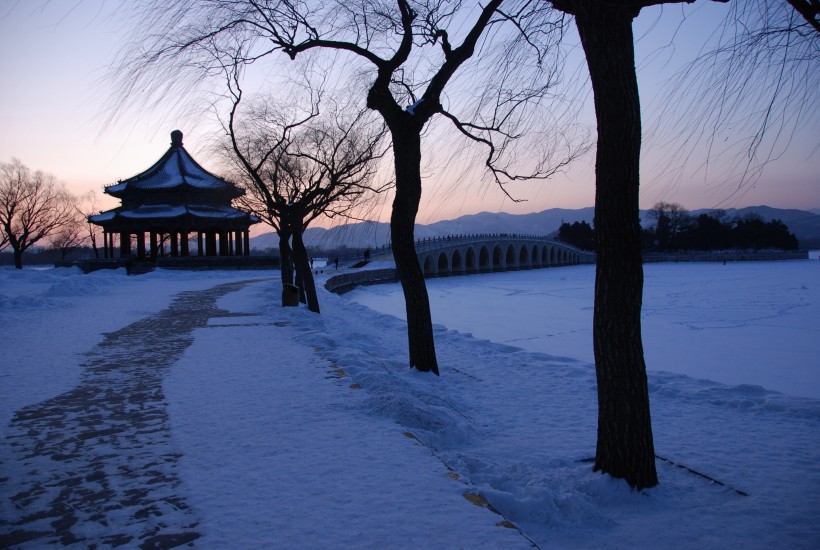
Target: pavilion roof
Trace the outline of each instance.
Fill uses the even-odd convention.
[[[251,224],[258,223],[259,218],[230,206],[220,205],[169,205],[154,204],[150,205],[144,205],[131,209],[123,209],[119,208],[103,212],[88,218],[92,223],[103,224],[117,220],[144,220],[155,219],[166,220],[188,216],[198,219],[210,219],[235,220],[248,219]]]
[[[231,183],[208,172],[197,163],[182,145],[183,132],[176,130],[171,133],[171,146],[161,158],[152,166],[140,174],[106,187],[104,191],[110,195],[119,198],[133,191],[169,190],[180,187],[187,186],[205,190],[227,191],[237,197],[245,192]]]

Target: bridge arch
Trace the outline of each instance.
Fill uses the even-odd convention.
[[[465,254],[465,272],[472,273],[476,272],[478,268],[476,255],[473,247],[468,247]]]
[[[459,249],[455,249],[453,252],[450,263],[450,269],[452,273],[460,273],[464,271],[464,267],[462,259],[462,254]]]
[[[518,269],[518,265],[517,260],[516,253],[514,245],[510,244],[507,247],[505,255],[505,268],[508,270],[513,270]]]
[[[518,266],[519,269],[528,269],[530,266],[529,256],[529,252],[526,244],[522,244],[519,251]]]
[[[493,268],[492,257],[489,249],[485,244],[480,248],[479,257],[479,270],[483,272],[491,271]]]
[[[495,244],[493,248],[492,263],[492,271],[500,271],[504,269],[504,260],[501,247],[499,244]]]
[[[438,256],[437,265],[437,274],[440,276],[445,276],[450,274],[450,262],[446,252],[442,251]]]
[[[434,268],[432,259],[430,255],[426,255],[422,267],[424,275],[436,275]]]
[[[422,240],[416,243],[418,258],[424,275],[429,277],[455,275],[470,273],[540,268],[571,265],[594,262],[594,253],[579,250],[563,243],[552,241],[545,237],[499,234],[497,235],[476,235],[454,236]]]

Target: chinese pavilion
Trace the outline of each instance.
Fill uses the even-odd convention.
[[[192,255],[192,234],[196,235],[196,256],[238,256],[249,255],[249,226],[259,222],[258,218],[231,206],[232,201],[245,193],[243,189],[206,171],[191,157],[182,144],[183,132],[176,130],[171,133],[171,147],[154,165],[138,175],[106,187],[103,192],[121,200],[121,206],[89,217],[89,221],[104,228],[104,257],[115,258],[115,237],[119,242],[119,257],[141,260],[155,260],[167,252],[171,257]],[[146,234],[149,242],[146,248]]]

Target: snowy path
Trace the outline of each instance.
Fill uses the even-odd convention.
[[[257,312],[259,317],[210,318],[208,326],[194,331],[195,342],[177,362],[165,383],[174,438],[185,451],[179,462],[179,473],[200,516],[198,547],[258,549],[350,548],[367,549],[531,548],[529,540],[485,507],[473,505],[464,496],[471,490],[410,432],[410,427],[383,415],[371,415],[372,394],[346,369],[357,365],[333,360],[337,347],[320,328],[322,317],[301,308],[283,308],[278,305],[281,285],[251,285],[220,300],[219,306],[230,311]]]
[[[151,548],[169,548],[198,538],[198,519],[191,513],[184,494],[180,494],[177,464],[180,453],[170,436],[167,405],[161,385],[170,368],[192,342],[192,330],[206,325],[210,317],[231,315],[216,308],[216,299],[251,282],[243,281],[220,285],[208,290],[181,293],[167,309],[105,336],[105,340],[87,354],[81,384],[69,392],[21,409],[15,414],[4,441],[0,442],[2,469],[2,499],[2,534],[0,538],[3,547],[33,541],[37,544],[127,545]]]
[[[657,455],[720,480],[721,486],[659,459],[661,486],[650,491],[632,492],[624,482],[594,473],[586,460],[595,453],[596,375],[583,350],[530,351],[490,340],[511,333],[523,337],[555,318],[568,325],[586,312],[584,303],[553,296],[547,303],[499,301],[463,328],[445,323],[435,328],[442,377],[433,377],[407,368],[406,323],[320,289],[323,315],[280,306],[280,284],[241,284],[259,274],[162,271],[134,278],[115,273],[82,274],[65,270],[0,272],[0,479],[0,543],[31,549],[64,542],[54,535],[16,544],[11,532],[63,529],[76,548],[111,545],[168,547],[180,543],[202,548],[432,548],[594,548],[820,548],[820,400],[745,384],[730,385],[673,372],[649,372],[653,425]],[[656,269],[655,288],[678,294],[681,282],[690,281],[698,303],[743,303],[725,298],[740,287],[737,279],[760,282],[749,318],[762,319],[792,303],[786,325],[795,329],[770,369],[787,378],[804,359],[816,341],[820,296],[814,263],[739,266],[718,270],[733,277],[719,278],[710,265]],[[728,342],[724,330],[715,333],[726,348],[760,338],[760,331],[739,322]],[[154,374],[125,360],[145,352],[139,333],[163,344],[141,364],[154,363]],[[743,372],[751,352],[718,362],[719,371]],[[71,396],[96,404],[98,417],[72,410]],[[592,291],[568,268],[557,274],[585,294]],[[472,301],[484,296],[494,276],[473,281]],[[656,329],[679,320],[656,309],[651,312]],[[702,310],[673,300],[673,308],[698,320]],[[703,330],[674,338],[698,349]],[[443,294],[464,285],[455,278],[435,284]],[[68,421],[67,428],[53,428],[48,412],[56,411]],[[144,392],[146,412],[133,403]],[[474,505],[484,499],[499,513]]]

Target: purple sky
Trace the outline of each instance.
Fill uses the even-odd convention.
[[[107,127],[105,107],[114,94],[106,80],[107,70],[128,35],[129,28],[118,19],[118,3],[109,0],[17,1],[0,3],[0,69],[4,82],[0,89],[0,160],[7,162],[14,156],[31,168],[51,172],[76,194],[96,190],[101,208],[117,204],[103,196],[100,188],[146,169],[169,147],[169,132],[179,127],[185,134],[185,146],[206,168],[217,169],[205,153],[207,141],[213,139],[213,125],[202,117],[179,122],[174,110],[157,109],[135,113],[132,108]],[[756,182],[739,190],[717,165],[678,179],[661,169],[664,162],[649,143],[644,152],[641,206],[646,209],[659,200],[682,203],[688,209],[719,207],[725,208],[764,204],[785,208],[820,208],[820,156],[816,152],[818,121],[809,121],[779,160],[771,163]],[[511,185],[511,194],[527,201],[514,204],[490,183],[464,185],[443,162],[429,167],[418,222],[426,223],[481,211],[531,212],[552,208],[580,208],[594,204],[594,154],[578,160],[566,173],[549,180]],[[725,6],[701,1],[693,7],[647,8],[636,21],[637,54],[645,122],[658,103],[661,84],[685,61],[695,54],[705,38],[706,28],[714,28]],[[665,47],[681,13],[691,17],[674,41],[674,48]],[[390,214],[388,205],[380,213],[382,220]],[[703,161],[696,156],[689,162],[695,167]]]

